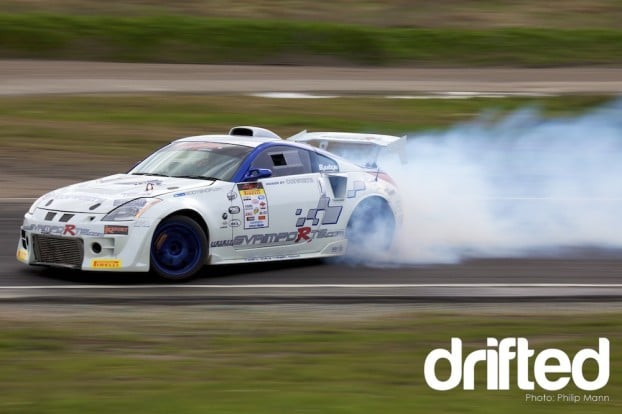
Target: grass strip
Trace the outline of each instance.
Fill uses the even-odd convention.
[[[367,307],[345,307],[338,309],[296,308],[222,308],[221,307],[124,308],[91,307],[43,309],[14,309],[0,317],[0,410],[4,413],[99,413],[122,412],[161,413],[317,412],[326,413],[410,413],[417,412],[540,413],[619,412],[621,406],[622,318],[620,312],[531,312],[523,313],[519,310],[498,312],[420,311],[402,308],[389,311]],[[590,394],[608,395],[610,400],[602,403],[557,401],[557,393],[550,393],[556,401],[547,403],[525,402],[525,393],[516,386],[516,366],[512,364],[510,391],[486,391],[486,364],[476,365],[476,390],[437,392],[427,387],[423,374],[423,364],[426,354],[436,347],[448,348],[451,336],[463,338],[465,354],[484,347],[488,336],[500,337],[525,337],[537,352],[549,348],[560,348],[571,357],[583,347],[596,348],[599,335],[611,340],[611,376],[607,387]],[[585,375],[591,379],[595,375],[595,365],[587,364]],[[562,393],[585,394],[570,384]]]
[[[135,62],[204,63],[217,64],[306,64],[454,66],[520,66],[613,65],[622,63],[622,30],[608,29],[546,29],[540,28],[458,29],[386,28],[328,23],[243,19],[219,19],[177,15],[148,16],[144,17],[80,16],[26,13],[22,14],[0,14],[0,58],[66,59]]]
[[[14,97],[0,98],[0,150],[6,154],[19,154],[20,159],[35,158],[44,159],[61,158],[66,163],[82,158],[92,160],[97,157],[124,162],[135,161],[174,139],[184,136],[223,133],[236,125],[257,125],[272,129],[284,138],[305,129],[312,130],[388,133],[399,135],[414,133],[419,131],[444,128],[457,123],[473,120],[483,113],[487,113],[487,119],[495,119],[519,108],[532,107],[541,108],[548,117],[575,114],[606,102],[611,97],[599,96],[528,97],[424,100],[388,99],[380,97],[347,97],[332,99],[269,99],[256,97],[166,94],[138,95],[107,95]]]

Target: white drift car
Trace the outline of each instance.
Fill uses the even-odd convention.
[[[32,265],[56,266],[99,271],[153,271],[164,278],[179,280],[194,276],[205,265],[324,257],[344,255],[349,246],[378,250],[389,248],[395,229],[401,221],[402,211],[397,189],[389,176],[370,164],[362,167],[324,150],[300,142],[306,141],[321,147],[351,148],[358,156],[401,140],[394,136],[336,133],[301,133],[285,141],[270,131],[256,127],[235,127],[226,135],[206,135],[179,139],[152,154],[126,174],[118,174],[61,188],[39,198],[25,215],[17,252],[18,261]]]

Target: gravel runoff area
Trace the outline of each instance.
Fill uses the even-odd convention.
[[[556,94],[575,93],[622,93],[622,68],[607,67],[541,68],[480,68],[476,69],[454,68],[423,69],[413,68],[308,67],[288,66],[248,66],[169,64],[145,64],[57,61],[19,60],[0,60],[0,95],[44,94],[162,92],[237,93],[249,93],[283,91],[290,92],[393,93],[499,92]]]

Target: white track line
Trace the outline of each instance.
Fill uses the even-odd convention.
[[[0,286],[0,290],[23,289],[27,290],[48,289],[161,289],[181,288],[192,289],[238,289],[242,288],[253,289],[291,289],[300,288],[304,289],[323,288],[348,288],[367,289],[390,288],[622,288],[622,284],[572,284],[550,283],[518,283],[514,284],[492,283],[473,283],[475,284],[462,283],[452,284],[447,284],[259,284],[237,285],[197,285],[187,284],[165,285],[66,285]]]

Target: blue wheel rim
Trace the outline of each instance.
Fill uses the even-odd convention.
[[[151,253],[152,261],[158,270],[171,276],[181,276],[194,268],[203,257],[203,249],[200,238],[193,229],[184,223],[166,223],[158,229],[152,243]]]

